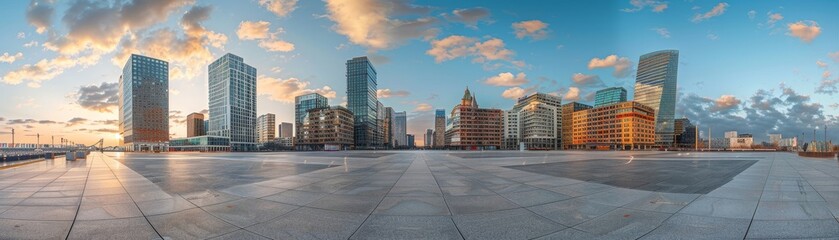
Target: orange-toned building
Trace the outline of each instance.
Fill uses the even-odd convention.
[[[485,149],[497,149],[501,148],[503,140],[503,111],[499,109],[491,109],[479,108],[476,99],[467,88],[462,99],[461,104],[456,105],[453,109],[446,127],[445,142],[448,147],[454,149],[472,150]]]
[[[655,142],[655,111],[651,108],[634,101],[628,101],[573,112],[573,120],[572,149],[644,149],[651,148]]]

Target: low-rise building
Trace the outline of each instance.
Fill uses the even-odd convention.
[[[330,150],[347,149],[353,147],[354,143],[353,134],[354,118],[352,113],[346,108],[338,106],[319,108],[309,110],[304,118],[301,126],[299,126],[298,137],[297,149],[302,150]]]
[[[737,136],[733,138],[729,138],[730,145],[729,147],[733,149],[751,149],[753,144],[753,136],[750,134],[738,134]]]
[[[491,150],[498,149],[502,146],[504,129],[503,124],[503,111],[499,109],[493,109],[479,108],[476,99],[467,88],[460,104],[456,105],[451,112],[449,121],[446,128],[446,144],[448,148],[470,150],[486,149]]]
[[[572,102],[561,105],[561,131],[560,129],[561,138],[560,143],[563,149],[570,149],[573,144],[573,113],[579,111],[592,108],[592,106],[576,102]]]
[[[191,137],[170,139],[168,147],[169,151],[183,151],[210,152],[227,151],[231,151],[230,142],[229,138],[225,137],[215,136],[197,136],[195,137]]]
[[[534,93],[518,99],[517,102],[511,110],[504,112],[504,149],[519,149],[521,144],[527,149],[555,150],[560,149],[561,133],[561,97],[543,93]]]
[[[655,142],[655,111],[651,108],[634,101],[630,101],[587,109],[574,112],[572,117],[573,125],[572,148],[579,149],[644,149],[652,147]]]

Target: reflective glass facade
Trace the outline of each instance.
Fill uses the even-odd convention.
[[[393,138],[395,142],[395,147],[401,147],[408,146],[409,142],[407,138],[407,114],[404,110],[403,112],[396,112],[394,116],[393,129]]]
[[[309,94],[301,95],[295,97],[295,117],[296,135],[298,139],[302,136],[301,132],[303,124],[303,122],[307,117],[308,112],[312,109],[323,108],[329,107],[327,98],[317,93],[311,93]]]
[[[132,54],[124,66],[122,75],[119,80],[119,123],[120,133],[123,137],[123,147],[128,151],[146,151],[163,150],[159,147],[169,141],[169,95],[168,62],[161,60],[140,55]]]
[[[595,107],[613,104],[627,101],[627,91],[622,87],[612,87],[604,89],[598,90],[595,95]]]
[[[377,74],[375,69],[367,57],[356,57],[346,62],[347,94],[347,103],[348,109],[354,114],[354,132],[355,146],[359,148],[371,148],[376,146],[377,120]]]
[[[244,63],[241,57],[228,53],[210,64],[208,68],[209,86],[209,111],[210,119],[208,135],[226,137],[230,138],[231,151],[251,151],[256,150],[256,143],[257,137],[255,128],[257,119],[256,112],[256,80],[257,72],[255,68]]]
[[[655,144],[658,146],[671,146],[674,142],[674,125],[677,85],[678,60],[679,52],[676,50],[664,50],[646,54],[641,56],[639,61],[634,96],[634,101],[638,102],[655,110],[656,119],[655,122]]]

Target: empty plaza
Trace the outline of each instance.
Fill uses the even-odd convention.
[[[85,161],[47,160],[0,170],[0,238],[57,239],[539,239],[694,239],[839,238],[839,164],[837,160],[801,158],[792,153],[633,152],[401,151],[344,151],[336,152],[252,153],[92,153]]]

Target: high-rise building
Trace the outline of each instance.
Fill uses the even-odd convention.
[[[445,146],[446,114],[445,109],[437,109],[435,113],[433,141],[433,148],[441,148]]]
[[[293,123],[283,122],[282,123],[278,125],[279,132],[278,133],[278,137],[283,138],[289,138],[293,137]]]
[[[543,93],[535,93],[519,98],[513,108],[504,113],[504,144],[506,149],[520,149],[520,144],[524,144],[525,149],[538,149],[555,150],[560,148],[561,134],[561,97]]]
[[[208,67],[210,129],[208,131],[208,135],[215,136],[228,137],[232,151],[255,151],[257,137],[255,128],[257,119],[257,85],[256,81],[257,73],[256,68],[244,63],[241,57],[228,53],[211,63]]]
[[[384,107],[384,118],[382,127],[384,136],[383,139],[385,143],[384,147],[388,148],[392,148],[396,145],[394,145],[393,129],[393,124],[395,113],[392,107]]]
[[[395,147],[401,147],[408,146],[409,142],[407,138],[407,114],[404,110],[403,112],[396,112],[394,116],[393,129],[393,135],[395,142]]]
[[[736,131],[727,131],[724,133],[724,137],[728,139],[735,138],[738,136],[738,132]]]
[[[624,150],[633,149],[645,149],[653,146],[655,138],[654,128],[655,114],[654,110],[637,102],[625,102],[621,103],[602,106],[573,112],[573,133],[572,148],[577,149],[620,149]]]
[[[595,102],[594,106],[596,107],[606,105],[618,103],[627,101],[627,90],[622,87],[612,87],[599,90],[595,93]]]
[[[698,142],[696,132],[696,127],[691,123],[689,119],[685,118],[681,118],[679,119],[675,119],[674,132],[675,139],[677,147],[686,148],[694,148],[695,144]]]
[[[119,80],[119,129],[123,139],[123,146],[126,151],[165,151],[169,138],[169,75],[168,62],[161,60],[140,55],[132,54],[123,67],[123,72]]]
[[[377,112],[376,123],[376,129],[374,137],[375,145],[376,148],[381,147],[386,147],[386,141],[385,136],[387,135],[383,132],[386,130],[384,126],[385,116],[386,118],[385,108],[383,104],[379,101],[377,101],[377,108],[376,114]]]
[[[299,141],[296,144],[298,149],[309,150],[338,150],[351,148],[353,144],[353,130],[354,126],[353,115],[348,109],[338,106],[329,107],[310,109],[303,120],[303,124],[298,126],[298,137]]]
[[[257,122],[256,129],[258,138],[257,143],[263,144],[267,142],[272,141],[276,138],[276,133],[275,129],[276,123],[276,118],[275,114],[268,113],[261,115],[257,118]]]
[[[406,134],[406,137],[407,143],[406,147],[410,148],[414,148],[415,146],[415,135],[411,134]]]
[[[206,136],[208,132],[209,128],[209,119],[205,119],[203,122],[203,126],[201,134],[201,136]]]
[[[376,146],[375,136],[377,132],[377,77],[376,70],[366,56],[364,57],[357,57],[347,61],[346,66],[347,90],[347,104],[348,108],[354,115],[354,135],[356,148],[372,148]]]
[[[646,54],[641,56],[639,61],[635,86],[634,97],[634,101],[638,102],[653,109],[656,114],[656,139],[655,144],[659,146],[671,146],[674,141],[674,124],[677,87],[678,59],[680,53],[676,50],[663,50]]]
[[[204,125],[204,115],[200,113],[192,113],[187,116],[187,137],[203,136],[205,132]]]
[[[476,98],[470,92],[467,87],[461,102],[452,109],[450,120],[447,124],[446,135],[446,145],[451,148],[472,150],[483,149],[497,149],[502,146],[504,129],[503,124],[503,111],[499,109],[493,109],[479,108]]]
[[[424,147],[429,148],[433,145],[433,130],[431,129],[427,129],[425,134],[424,135]]]
[[[313,109],[329,107],[328,103],[328,99],[324,96],[320,94],[316,93],[310,93],[295,97],[295,121],[294,125],[296,126],[295,131],[295,135],[298,141],[300,140],[303,123],[303,120],[307,118],[309,110]]]
[[[592,106],[576,102],[572,102],[561,105],[561,139],[560,143],[563,149],[570,149],[573,144],[573,135],[574,131],[573,124],[573,113],[575,112],[592,108]]]

